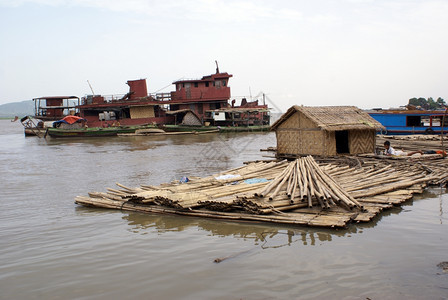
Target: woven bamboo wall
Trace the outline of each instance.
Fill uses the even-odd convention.
[[[279,155],[326,155],[326,145],[328,144],[326,132],[319,129],[314,122],[300,112],[297,112],[292,115],[279,126],[276,131],[277,143],[277,151]]]
[[[325,133],[326,139],[326,145],[324,155],[331,156],[337,155],[336,144],[335,132],[333,131],[326,131],[326,135]]]
[[[276,132],[277,144],[277,152],[278,154],[289,155],[295,155],[300,154],[298,150],[298,144],[300,140],[300,132],[296,130],[290,130],[284,129],[286,130],[277,130]]]
[[[277,150],[278,154],[297,155],[328,155],[326,145],[330,143],[327,139],[327,132],[321,130],[293,129],[286,129],[280,130],[280,129],[276,131],[277,145]]]
[[[298,113],[295,113],[282,123],[280,127],[276,130],[277,145],[277,149],[278,153],[284,154],[295,155],[299,154],[298,151],[298,144],[300,140],[300,132],[296,129],[298,129],[300,124],[299,117]]]
[[[305,129],[312,129],[312,128],[316,129],[317,127],[316,123],[300,112],[297,112],[294,114],[298,115],[299,123],[299,127]]]
[[[297,112],[292,115],[286,120],[281,124],[279,128],[288,129],[286,128],[291,128],[291,129],[295,128],[299,128],[300,124],[299,117],[299,113]]]
[[[349,144],[350,154],[373,153],[375,149],[375,142],[376,134],[374,130],[350,130],[349,135]]]
[[[154,111],[154,107],[152,106],[137,106],[135,107],[131,107],[130,110],[131,119],[149,118],[155,116]]]
[[[187,112],[182,121],[182,124],[187,125],[198,125],[198,126],[202,125],[201,121],[199,120],[197,116],[196,116],[192,113],[191,112]]]

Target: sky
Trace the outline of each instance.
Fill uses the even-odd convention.
[[[229,84],[233,98],[247,97],[252,99],[264,92],[274,111],[285,111],[293,105],[319,106],[326,105],[354,105],[364,109],[398,107],[407,104],[409,99],[415,97],[441,97],[448,102],[448,0],[317,0],[313,1],[297,0],[266,1],[262,0],[58,0],[0,0],[0,104],[28,100],[36,97],[59,95],[75,95],[81,97],[92,93],[87,80],[96,94],[108,95],[128,93],[127,80],[146,78],[149,92],[168,92],[174,90],[173,82],[184,77],[197,79],[215,72],[215,59],[219,64],[220,71],[232,74]]]

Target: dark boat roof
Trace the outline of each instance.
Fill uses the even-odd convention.
[[[183,79],[173,82],[173,84],[182,83],[189,83],[200,82],[213,81],[217,79],[226,79],[234,76],[226,72],[222,72],[224,73],[217,73],[205,76],[204,76],[200,79]]]
[[[45,96],[43,97],[33,98],[33,100],[43,100],[60,99],[77,99],[80,97],[74,96],[47,96],[45,97]]]

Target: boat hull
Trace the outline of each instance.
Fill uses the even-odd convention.
[[[385,111],[373,112],[369,112],[369,115],[382,124],[386,130],[382,131],[381,134],[388,135],[401,135],[424,134],[437,134],[446,133],[448,130],[447,121],[448,123],[448,116],[442,111],[424,111],[416,110],[412,111],[406,110],[401,111],[391,110],[383,110]]]
[[[204,131],[219,130],[219,132],[240,132],[269,131],[270,127],[269,125],[257,126],[242,126],[236,127],[214,126],[195,126],[175,125],[164,125],[163,128],[166,132],[182,132],[182,131],[186,132],[195,131],[197,132]]]
[[[141,129],[150,128],[150,126],[124,126],[122,127],[112,127],[104,128],[98,127],[92,128],[70,129],[48,128],[47,135],[53,138],[69,138],[84,137],[82,138],[89,137],[107,137],[116,136],[121,133],[135,133],[135,131]]]

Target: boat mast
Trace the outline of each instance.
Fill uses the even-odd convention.
[[[94,94],[95,96],[95,94],[91,85],[88,79],[87,82],[91,90],[93,96]]]

